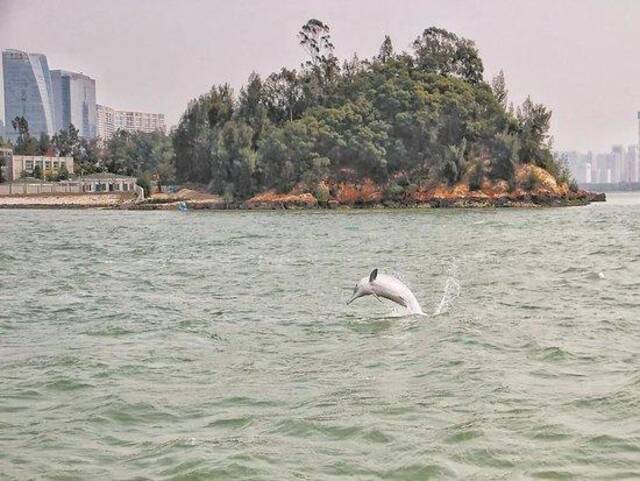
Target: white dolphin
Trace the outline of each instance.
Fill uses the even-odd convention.
[[[413,314],[423,314],[421,307],[416,298],[409,288],[404,285],[399,279],[390,275],[382,274],[378,274],[378,269],[374,269],[369,276],[361,279],[356,285],[354,289],[352,298],[347,303],[347,305],[360,297],[372,295],[378,299],[381,297],[388,299],[406,308]]]

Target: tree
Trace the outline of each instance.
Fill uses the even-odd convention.
[[[483,65],[477,49],[472,41],[462,38],[447,30],[435,27],[429,27],[412,43],[418,65],[426,71],[446,76],[451,75],[458,76],[469,82],[476,84],[482,81],[483,71]]]
[[[315,149],[320,135],[320,125],[318,121],[310,117],[286,123],[279,128],[273,130],[263,139],[257,152],[256,167],[256,177],[259,185],[270,188],[275,187],[281,191],[286,191],[292,188],[294,184],[302,178],[304,172],[312,166],[313,159],[319,156]]]
[[[385,63],[392,58],[394,54],[393,47],[391,39],[388,35],[385,35],[385,38],[379,50],[379,53],[377,58],[380,62]]]
[[[60,181],[69,179],[70,175],[65,163],[63,163],[58,171],[56,180]]]
[[[170,160],[166,159],[159,163],[156,170],[156,174],[158,181],[159,186],[172,184],[175,182],[176,172],[174,164]]]
[[[312,18],[303,26],[298,34],[299,43],[307,53],[309,58],[303,65],[313,70],[319,67],[322,63],[327,62],[330,57],[333,57],[334,46],[331,40],[329,26],[319,20]]]
[[[302,84],[295,70],[289,70],[283,67],[280,72],[271,74],[267,79],[263,87],[263,94],[268,116],[271,122],[275,123],[279,123],[285,120],[292,121],[300,117],[304,109]]]
[[[214,127],[230,120],[234,112],[234,101],[233,90],[227,83],[217,88],[214,87],[211,91],[208,108],[209,127]]]
[[[554,167],[554,163],[549,144],[550,140],[549,133],[550,127],[551,111],[541,104],[536,104],[528,97],[517,110],[517,115],[519,133],[518,137],[520,149],[519,152],[519,161],[525,163],[532,163],[540,167],[553,171],[552,174],[557,173],[557,167]]]
[[[519,158],[519,150],[520,150],[518,138],[515,134],[501,133],[496,135],[492,151],[493,153],[493,159],[491,167],[492,178],[503,179],[513,184],[515,180],[515,168]]]
[[[44,179],[44,176],[43,171],[40,165],[38,164],[36,164],[34,168],[31,176],[37,179]]]
[[[245,121],[253,130],[252,149],[257,149],[258,143],[263,134],[270,126],[265,90],[263,83],[259,75],[252,71],[246,87],[242,88],[239,96],[238,117]]]
[[[175,164],[178,180],[185,181],[207,183],[211,180],[213,159],[215,154],[215,148],[219,131],[232,117],[234,113],[234,101],[232,89],[227,84],[219,87],[214,87],[206,94],[190,102],[178,125],[172,137],[175,154]]]
[[[145,198],[151,194],[151,189],[152,183],[151,174],[148,172],[142,172],[138,177],[136,183],[139,186],[143,188]]]
[[[251,148],[253,133],[251,127],[240,121],[231,120],[225,124],[218,136],[216,149],[212,169],[212,183],[215,191],[221,194],[225,192],[229,185],[233,185],[235,194],[244,198],[253,192],[253,175],[255,168],[256,156],[255,151]]]
[[[148,138],[151,143],[151,148],[148,168],[154,169],[159,186],[175,183],[176,179],[175,156],[171,137],[161,132],[155,132]]]
[[[71,156],[78,151],[80,144],[79,130],[72,124],[70,124],[66,129],[62,129],[56,134],[54,136],[52,140],[52,144],[59,156]]]
[[[88,139],[81,138],[78,146],[74,153],[74,172],[79,175],[85,175],[101,171],[105,168],[104,166],[105,150],[98,139]]]
[[[46,134],[42,133],[38,144],[38,155],[51,156],[54,154],[52,145],[50,137]]]
[[[337,58],[333,54],[334,46],[331,40],[329,26],[316,19],[310,19],[301,29],[298,35],[299,42],[310,58],[302,65],[305,70],[302,80],[304,94],[309,103],[325,105],[330,94],[339,75],[339,66]]]
[[[120,129],[116,131],[108,141],[106,149],[106,155],[104,159],[104,164],[108,171],[120,175],[133,175],[139,170],[139,158],[134,139],[134,134],[128,131]]]
[[[508,96],[508,91],[506,87],[506,83],[504,73],[502,69],[492,80],[491,84],[492,90],[497,100],[501,106],[505,109],[507,108]]]
[[[25,117],[18,116],[13,119],[11,123],[14,130],[18,135],[14,149],[14,153],[18,155],[37,155],[39,144],[37,140],[30,135],[28,122]]]

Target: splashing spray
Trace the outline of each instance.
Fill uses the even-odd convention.
[[[455,261],[452,261],[448,269],[448,274],[444,289],[443,295],[433,315],[439,315],[448,312],[460,293],[460,284],[457,278],[457,265]]]

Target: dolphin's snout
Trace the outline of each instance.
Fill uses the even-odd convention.
[[[360,292],[355,292],[351,298],[351,299],[348,300],[346,304],[348,305],[350,304],[356,299],[362,296],[362,293]]]

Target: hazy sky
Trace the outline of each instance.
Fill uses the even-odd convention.
[[[556,149],[608,150],[613,143],[638,143],[637,112],[640,108],[640,0],[467,0],[379,1],[315,0],[248,1],[236,0],[0,0],[0,49],[13,48],[47,54],[50,67],[81,71],[96,79],[98,102],[117,108],[164,112],[170,125],[176,124],[188,101],[209,89],[212,84],[230,82],[237,90],[253,70],[265,75],[283,66],[298,67],[304,55],[295,38],[300,26],[311,16],[330,24],[338,58],[344,58],[356,52],[361,58],[375,54],[386,33],[390,35],[397,50],[409,49],[410,42],[427,26],[440,26],[476,41],[485,64],[485,78],[504,68],[512,101],[519,104],[528,94],[553,109],[552,123]]]

